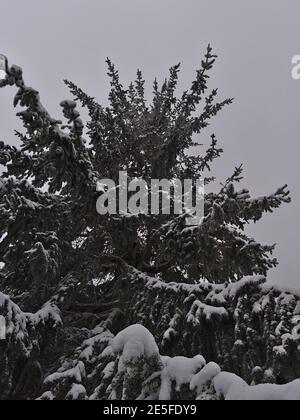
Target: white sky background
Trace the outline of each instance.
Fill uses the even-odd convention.
[[[0,53],[7,54],[10,64],[17,64],[23,67],[27,83],[40,91],[43,103],[54,116],[61,118],[59,104],[62,99],[70,98],[68,92],[62,82],[64,78],[70,79],[101,102],[105,101],[108,88],[105,59],[108,55],[117,65],[124,83],[132,80],[138,67],[142,69],[151,93],[151,83],[156,75],[162,81],[171,65],[182,61],[181,88],[188,87],[207,44],[211,43],[219,57],[213,76],[211,87],[218,87],[221,97],[235,97],[235,103],[221,114],[206,133],[207,138],[214,131],[226,153],[214,167],[221,181],[232,173],[233,167],[243,162],[245,169],[245,185],[256,195],[268,194],[288,182],[294,202],[283,207],[273,215],[266,217],[249,232],[257,239],[265,243],[278,243],[276,254],[280,261],[280,266],[270,274],[269,280],[277,283],[300,287],[299,241],[300,235],[300,188],[298,184],[299,175],[300,135],[300,81],[294,81],[291,77],[291,57],[300,53],[300,0],[71,0],[0,0]],[[8,88],[0,90],[0,139],[14,144],[13,130],[17,128],[12,103],[14,90]]]

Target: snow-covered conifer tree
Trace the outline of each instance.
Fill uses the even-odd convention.
[[[231,99],[219,100],[217,89],[209,90],[209,75],[216,58],[209,46],[189,90],[176,96],[180,65],[172,66],[169,76],[161,86],[154,81],[152,101],[147,101],[142,73],[138,71],[136,80],[125,89],[114,65],[107,59],[110,82],[109,105],[104,107],[70,81],[65,81],[73,98],[60,103],[63,121],[52,118],[42,104],[38,92],[25,84],[21,68],[8,65],[6,78],[0,81],[0,87],[12,86],[16,88],[14,103],[24,127],[23,132],[17,132],[18,147],[0,143],[0,164],[5,167],[0,179],[0,315],[5,316],[7,337],[1,344],[0,364],[3,372],[0,378],[0,399],[27,399],[176,398],[224,398],[236,395],[234,386],[267,382],[287,382],[300,376],[300,359],[298,350],[300,297],[263,285],[267,271],[278,264],[272,256],[274,245],[262,245],[245,234],[244,227],[291,200],[285,185],[266,197],[253,198],[248,191],[237,186],[242,178],[242,166],[237,167],[216,192],[209,192],[214,178],[210,173],[214,162],[222,153],[215,135],[209,132],[209,122],[225,107],[231,104]],[[140,178],[150,184],[152,179],[205,179],[206,189],[204,222],[198,226],[185,226],[186,215],[115,214],[99,215],[95,208],[100,193],[96,187],[100,179],[109,178],[118,185],[119,171],[127,171],[129,181]],[[86,125],[80,117],[80,106],[89,110]],[[221,373],[221,368],[239,374],[243,379]],[[207,147],[200,145],[200,136],[207,139]],[[287,393],[293,393],[296,385],[288,388]],[[189,152],[197,146],[197,155]],[[233,383],[232,390],[223,384]]]

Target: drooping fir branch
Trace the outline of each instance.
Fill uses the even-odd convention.
[[[23,123],[27,136],[19,136],[21,143],[21,151],[27,156],[32,153],[35,158],[26,169],[27,175],[33,177],[33,182],[36,186],[42,187],[49,182],[49,189],[54,192],[59,191],[62,187],[63,183],[68,183],[69,188],[74,188],[82,185],[83,181],[89,188],[93,188],[98,177],[93,171],[89,155],[82,136],[83,124],[79,117],[79,113],[75,109],[76,105],[70,101],[62,102],[63,112],[66,117],[73,126],[69,131],[69,134],[61,130],[62,122],[51,117],[42,104],[38,92],[25,84],[22,71],[19,67],[13,66],[7,69],[7,77],[1,84],[3,88],[6,85],[15,85],[18,89],[14,99],[14,106],[19,105],[26,109],[17,113]]]

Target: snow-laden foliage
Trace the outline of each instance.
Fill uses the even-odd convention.
[[[16,133],[18,145],[13,147],[0,141],[0,165],[4,168],[0,179],[0,316],[5,316],[7,338],[0,342],[0,399],[19,399],[178,398],[197,397],[207,392],[197,391],[204,383],[211,398],[228,397],[224,383],[229,384],[233,376],[213,382],[222,369],[240,376],[239,383],[244,390],[245,384],[269,382],[286,383],[300,376],[298,342],[300,307],[297,293],[287,293],[263,284],[268,271],[278,264],[272,255],[275,245],[264,245],[245,235],[244,226],[261,220],[264,214],[272,212],[290,199],[286,186],[276,189],[272,195],[256,198],[237,184],[242,180],[243,166],[238,166],[219,188],[210,190],[212,164],[223,152],[214,133],[209,135],[207,147],[202,148],[211,119],[231,103],[231,99],[219,100],[217,89],[209,90],[209,74],[217,58],[209,46],[190,88],[177,96],[180,65],[172,67],[169,76],[161,86],[154,81],[152,101],[146,101],[143,74],[138,71],[136,80],[126,88],[121,83],[119,73],[111,62],[107,60],[111,88],[108,106],[103,107],[71,82],[65,81],[74,99],[60,102],[63,121],[53,118],[42,104],[39,93],[25,84],[21,67],[8,65],[6,78],[0,81],[0,88],[11,86],[17,89],[13,103],[25,129]],[[102,193],[95,188],[100,179],[109,178],[118,184],[119,171],[127,171],[129,182],[140,177],[150,184],[151,179],[206,179],[205,220],[197,227],[187,227],[184,215],[98,215],[95,204]],[[80,105],[88,110],[88,120],[85,124],[80,116]],[[292,396],[294,384],[287,386]]]
[[[222,367],[241,376],[249,383],[253,380],[281,383],[286,383],[300,376],[300,293],[266,285],[264,276],[248,276],[236,283],[220,285],[205,283],[195,285],[171,283],[166,284],[157,279],[134,273],[129,285],[130,295],[127,310],[130,323],[141,323],[153,333],[163,353],[173,356],[180,355],[191,357],[201,353],[207,360],[218,362]]]
[[[192,358],[177,356],[173,358],[160,355],[154,338],[149,331],[140,325],[133,325],[120,332],[116,337],[101,329],[95,329],[93,337],[83,342],[82,346],[76,350],[73,361],[69,363],[63,362],[58,372],[47,377],[44,382],[44,392],[38,399],[45,400],[64,399],[69,400],[122,399],[183,400],[300,400],[300,379],[284,385],[264,384],[256,385],[252,383],[250,387],[243,379],[232,373],[222,371],[219,365],[213,362],[207,363],[203,357],[199,355]]]
[[[50,302],[46,304],[36,314],[25,313],[4,294],[0,293],[0,315],[4,317],[6,321],[6,329],[5,331],[6,339],[0,342],[0,370],[1,374],[0,385],[0,391],[1,399],[9,399],[30,398],[34,397],[39,390],[42,382],[42,369],[40,361],[47,350],[44,346],[50,343],[54,346],[57,330],[61,325],[60,311],[54,303]]]
[[[8,320],[8,339],[2,355],[3,361],[9,367],[4,396],[15,397],[26,383],[26,398],[56,399],[177,399],[300,399],[299,380],[294,380],[300,377],[300,295],[265,285],[263,277],[246,277],[236,284],[220,285],[202,284],[193,286],[189,284],[164,283],[133,271],[129,274],[131,295],[126,313],[120,321],[118,312],[113,315],[110,322],[106,319],[93,329],[66,325],[62,328],[58,305],[67,316],[66,306],[72,289],[69,278],[55,298],[36,314],[25,314],[3,294],[1,311]],[[16,364],[23,373],[25,359],[29,370],[19,376],[9,376]],[[39,371],[38,382],[33,381],[35,371]],[[121,325],[127,322],[130,326],[122,330]],[[121,330],[114,335],[110,329]],[[152,330],[156,339],[145,326]],[[53,336],[44,336],[51,331]],[[41,364],[33,365],[40,359]],[[8,380],[12,387],[7,387]],[[45,358],[52,362],[47,364]],[[275,383],[289,385],[279,386]]]

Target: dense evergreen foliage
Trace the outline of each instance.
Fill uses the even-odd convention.
[[[298,325],[299,297],[260,286],[269,269],[278,265],[272,254],[275,246],[263,245],[246,235],[244,229],[247,224],[258,221],[267,213],[290,201],[286,185],[269,196],[252,198],[248,190],[237,188],[242,176],[242,167],[238,167],[222,184],[218,192],[206,192],[204,221],[200,226],[186,227],[185,215],[133,215],[125,214],[100,216],[96,211],[97,181],[106,177],[118,182],[120,171],[127,171],[129,179],[197,179],[204,176],[207,190],[214,179],[210,174],[213,162],[223,153],[214,134],[208,135],[208,145],[204,150],[197,139],[203,138],[211,120],[233,100],[218,100],[218,91],[208,88],[209,75],[216,58],[209,46],[190,89],[176,97],[180,65],[174,66],[161,86],[154,81],[152,102],[147,101],[142,73],[138,71],[136,80],[124,89],[115,66],[107,59],[110,82],[109,105],[104,108],[70,81],[65,81],[74,99],[61,102],[64,122],[52,118],[41,103],[38,92],[25,84],[21,68],[14,66],[8,67],[6,79],[0,81],[0,87],[13,86],[17,88],[14,103],[24,127],[23,133],[17,132],[18,147],[0,143],[0,164],[5,167],[0,179],[0,262],[0,312],[7,320],[7,339],[1,342],[0,366],[3,373],[0,379],[0,398],[36,399],[45,391],[50,398],[138,398],[143,381],[164,369],[159,351],[174,356],[182,355],[192,357],[200,354],[251,381],[254,367],[263,381],[268,371],[272,382],[293,380],[299,372],[296,337],[292,333]],[[116,354],[119,362],[125,347],[111,346],[114,337],[123,329],[137,322],[150,330],[159,345],[158,349],[152,336],[139,329],[139,334],[151,341],[152,354],[145,353],[139,363],[124,361],[125,371],[116,370]],[[282,346],[281,356],[291,364],[288,375],[282,375],[283,360],[268,355],[277,346]],[[87,109],[89,118],[85,125],[80,117],[78,104]],[[93,348],[83,359],[80,355],[89,340],[94,340]],[[229,290],[235,282],[244,286]],[[160,396],[157,385],[152,395]],[[182,397],[180,387],[174,398]],[[290,338],[282,339],[282,334],[290,334]],[[206,364],[201,362],[195,372]],[[190,153],[197,146],[197,154]]]

